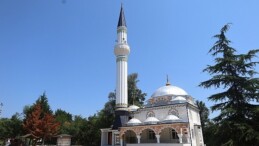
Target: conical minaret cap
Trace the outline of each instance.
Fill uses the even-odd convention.
[[[123,8],[123,5],[121,5],[121,7],[119,19],[117,27],[124,26],[126,27],[126,21]]]

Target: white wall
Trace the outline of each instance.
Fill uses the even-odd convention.
[[[186,105],[184,104],[180,104],[182,105],[171,105],[156,107],[151,108],[139,109],[139,111],[138,112],[134,114],[134,117],[138,119],[142,122],[144,122],[145,121],[147,117],[146,116],[149,111],[153,111],[155,113],[155,117],[160,121],[163,121],[166,117],[171,109],[175,109],[178,113],[179,114],[179,118],[183,120],[185,122],[189,121],[188,120],[186,108]]]

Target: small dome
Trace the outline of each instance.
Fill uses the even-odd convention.
[[[157,97],[171,95],[188,95],[187,92],[180,88],[175,86],[167,85],[169,86],[163,86],[159,88],[153,93],[151,97]]]
[[[186,100],[186,98],[181,96],[178,96],[174,98],[170,101],[176,101],[185,102]]]
[[[135,111],[136,111],[140,108],[139,107],[135,105],[132,105],[128,107],[128,109],[130,112]]]
[[[141,123],[141,121],[135,118],[130,119],[127,123],[127,125],[133,126],[136,125],[140,125]]]
[[[154,117],[153,117],[149,117],[143,122],[146,124],[158,124],[156,123],[160,121],[156,118]]]
[[[173,115],[169,115],[161,122],[166,123],[180,122],[178,121],[182,120],[177,117],[178,116]]]

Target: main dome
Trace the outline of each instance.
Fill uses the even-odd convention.
[[[176,86],[166,85],[167,86],[163,86],[159,88],[153,93],[151,97],[158,97],[170,95],[188,95],[188,93],[182,89]]]

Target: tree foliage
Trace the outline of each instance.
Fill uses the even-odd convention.
[[[142,106],[144,104],[145,96],[147,95],[146,93],[142,93],[142,90],[138,88],[137,83],[139,82],[138,78],[138,74],[137,73],[133,73],[129,75],[128,76],[128,103],[130,104],[139,105],[137,106]]]
[[[27,116],[24,122],[23,126],[26,133],[30,134],[36,139],[42,139],[43,141],[43,145],[45,140],[57,135],[59,128],[60,124],[57,122],[56,121],[54,117],[51,113],[44,113],[41,103],[37,103],[37,104],[33,106],[31,113],[28,115]],[[34,141],[34,145],[35,143],[37,141]]]
[[[39,97],[34,104],[30,106],[28,105],[24,107],[23,112],[25,116],[26,117],[32,113],[33,109],[36,104],[40,104],[41,106],[42,111],[41,113],[41,117],[45,114],[43,113],[47,113],[52,114],[53,112],[50,107],[49,102],[48,104],[48,99],[46,93],[44,92],[43,94],[39,96]]]
[[[197,105],[199,110],[200,110],[199,112],[200,116],[202,129],[205,129],[205,125],[206,127],[207,125],[208,124],[210,120],[209,119],[209,109],[208,109],[203,101],[198,101],[197,99],[196,104]]]
[[[71,130],[71,128],[70,128],[72,124],[73,119],[71,118],[73,118],[72,114],[69,113],[61,109],[57,109],[55,112],[54,116],[55,116],[56,121],[60,123],[60,134],[69,134]]]
[[[259,100],[259,79],[254,77],[257,73],[255,70],[255,66],[259,63],[252,60],[256,57],[256,54],[259,50],[251,50],[244,54],[237,54],[235,49],[230,46],[231,41],[227,39],[225,34],[229,28],[229,23],[221,29],[220,33],[214,36],[217,40],[213,47],[208,52],[214,57],[215,65],[208,65],[203,71],[209,73],[212,77],[211,79],[201,82],[200,85],[205,88],[209,88],[213,87],[222,89],[223,91],[219,93],[214,94],[208,97],[209,100],[217,102],[211,107],[212,111],[220,110],[220,114],[214,118],[215,123],[218,127],[215,131],[215,139],[220,139],[216,145],[244,146],[245,145],[258,145],[259,140],[258,125],[255,121],[256,109],[258,109],[258,103],[254,103]]]
[[[0,140],[4,140],[4,141],[9,138],[16,138],[17,136],[21,136],[23,134],[22,125],[22,121],[21,117],[19,113],[15,113],[10,119],[6,118],[1,118],[0,121]]]

